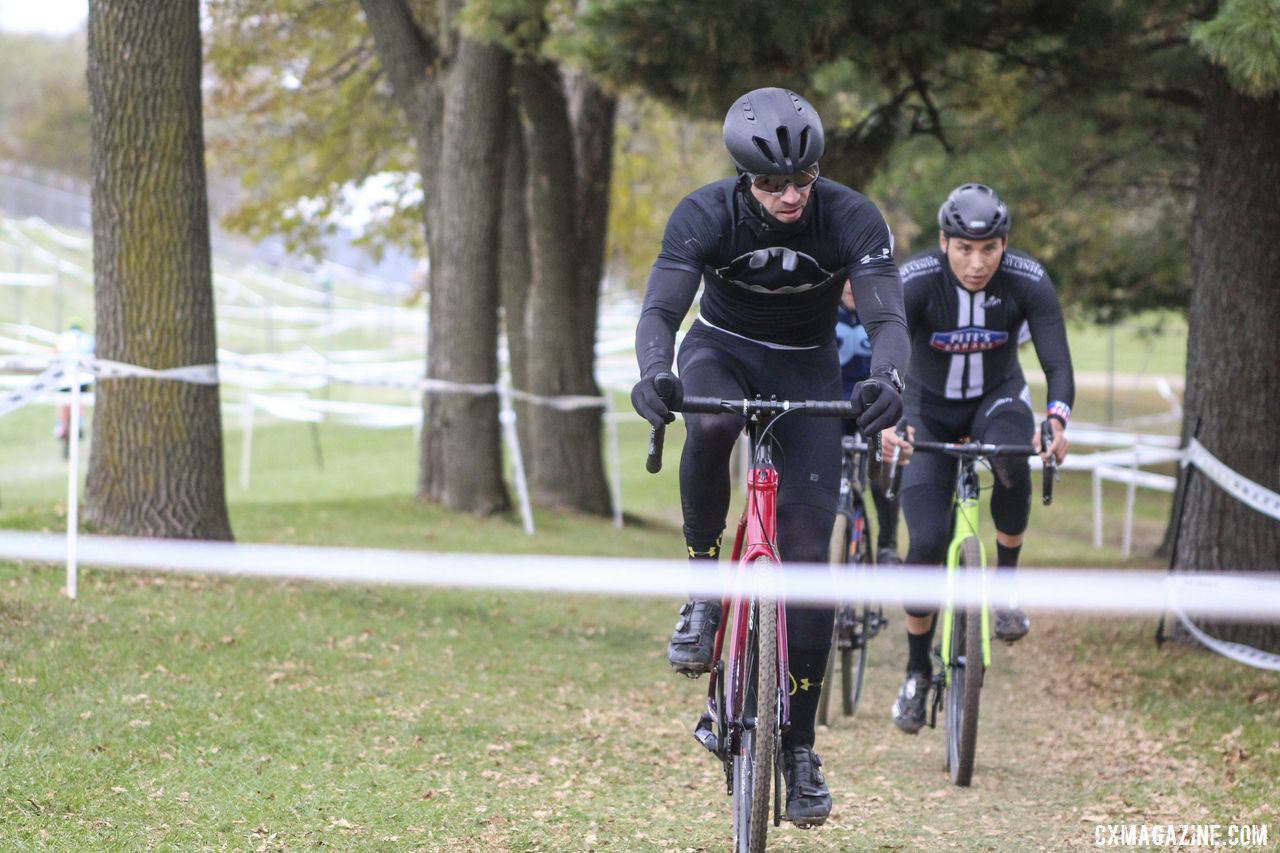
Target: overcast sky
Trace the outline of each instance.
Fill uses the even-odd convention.
[[[55,35],[65,35],[78,29],[87,18],[88,0],[0,0],[0,31],[13,32],[39,32]]]

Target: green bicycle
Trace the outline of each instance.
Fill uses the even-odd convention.
[[[912,443],[915,451],[942,453],[958,458],[954,500],[954,531],[947,553],[946,598],[941,613],[941,670],[934,677],[934,690],[930,726],[936,727],[937,710],[943,708],[946,743],[944,766],[954,784],[965,787],[971,783],[975,757],[981,687],[991,661],[986,554],[979,535],[979,478],[976,463],[1000,456],[1033,456],[1039,454],[1031,445],[997,445],[974,442],[959,443],[918,441]],[[963,587],[980,589],[980,605],[955,606],[956,589]],[[1043,504],[1050,505],[1056,465],[1052,458],[1044,464]],[[1041,425],[1042,447],[1052,444],[1052,431],[1047,421]]]

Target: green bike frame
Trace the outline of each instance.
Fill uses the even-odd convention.
[[[954,595],[961,548],[964,540],[972,536],[978,540],[980,557],[981,607],[982,655],[984,668],[990,668],[990,620],[988,604],[988,587],[985,548],[979,535],[979,504],[976,485],[977,473],[969,462],[960,477],[965,483],[964,496],[958,494],[954,507],[955,519],[953,536],[948,547],[947,556],[946,601],[942,614],[941,656],[944,664],[950,660],[950,649],[954,611]],[[952,674],[950,667],[945,667],[945,683],[949,688]]]

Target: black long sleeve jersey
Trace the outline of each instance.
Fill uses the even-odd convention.
[[[945,255],[940,249],[910,257],[900,268],[912,350],[907,386],[920,389],[926,400],[969,400],[979,398],[1016,374],[1022,376],[1016,350],[1019,328],[1025,319],[1047,380],[1047,412],[1067,422],[1074,399],[1074,378],[1063,315],[1051,280],[1040,263],[1024,253],[1006,249],[1001,264],[984,289],[974,293],[964,288],[953,273]]]
[[[893,257],[892,236],[877,207],[864,196],[840,184],[820,178],[814,184],[804,217],[794,228],[772,228],[750,211],[735,179],[725,179],[697,189],[679,203],[668,221],[660,253],[650,274],[637,331],[637,356],[644,376],[669,368],[673,360],[675,332],[693,302],[700,281],[706,279],[699,320],[710,327],[778,349],[809,349],[833,340],[837,308],[845,279],[851,279],[858,310],[874,346],[872,374],[904,370],[910,351],[903,311],[901,284]]]

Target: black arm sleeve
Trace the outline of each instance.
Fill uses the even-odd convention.
[[[887,374],[895,368],[901,377],[906,375],[910,353],[910,344],[904,311],[902,282],[896,268],[890,265],[889,270],[860,275],[850,280],[859,317],[867,331],[872,345],[871,375]]]
[[[1060,401],[1070,406],[1074,406],[1074,376],[1063,314],[1052,283],[1047,274],[1030,288],[1024,307],[1037,356],[1046,375],[1048,403]]]
[[[641,376],[645,377],[670,369],[674,361],[675,339],[677,329],[687,313],[697,292],[701,279],[701,275],[684,269],[675,269],[655,266],[651,271],[636,332],[636,350]]]

